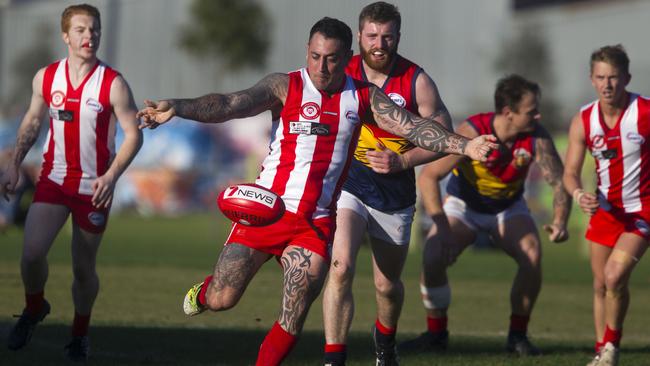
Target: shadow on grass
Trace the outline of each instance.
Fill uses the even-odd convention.
[[[105,326],[94,326],[91,330],[91,358],[89,364],[97,365],[254,365],[258,349],[266,333],[264,330],[177,328],[152,328]],[[0,349],[0,365],[62,365],[67,363],[63,355],[63,348],[69,339],[69,327],[56,324],[52,325],[46,324],[39,325],[30,344],[20,351],[10,351],[5,347],[7,335],[12,324],[0,321],[0,335],[2,342]],[[476,359],[504,356],[502,340],[494,337],[463,337],[452,338],[449,349],[443,355],[436,355],[438,361],[449,360],[467,357],[467,361]],[[321,364],[324,340],[323,333],[319,331],[304,332],[298,344],[285,362],[289,365],[316,365]],[[372,339],[369,333],[351,333],[348,344],[350,364],[374,364]],[[559,342],[547,342],[539,342],[547,356],[580,353],[587,354],[591,351],[587,347],[581,348]],[[425,359],[428,355],[418,354],[401,354],[403,363]],[[625,353],[649,354],[650,348],[626,348]]]

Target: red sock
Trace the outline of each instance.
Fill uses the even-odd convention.
[[[596,354],[599,354],[601,350],[604,345],[604,343],[599,341],[598,340],[595,344],[594,349]]]
[[[39,292],[31,294],[25,294],[26,309],[27,313],[34,317],[38,315],[41,310],[44,303],[44,291]]]
[[[383,325],[379,320],[380,319],[376,319],[376,321],[375,325],[378,331],[384,335],[391,336],[395,334],[396,332],[396,328],[390,328]]]
[[[325,344],[325,348],[324,349],[325,353],[344,353],[346,352],[347,348],[346,344]]]
[[[205,279],[202,287],[197,298],[199,304],[204,305],[207,303],[205,296],[210,283],[212,281],[213,275],[208,275]]]
[[[608,325],[606,325],[605,332],[602,342],[603,345],[609,342],[613,344],[614,346],[619,347],[620,342],[622,337],[622,329],[616,330],[611,329]]]
[[[259,350],[256,366],[272,366],[279,365],[292,349],[297,341],[297,337],[284,330],[276,321],[264,340]]]
[[[526,333],[530,317],[525,315],[521,315],[511,314],[510,321],[510,331],[513,331]]]
[[[427,317],[427,328],[429,332],[434,333],[438,333],[447,330],[448,317],[447,316],[436,318],[428,316]]]
[[[72,336],[75,337],[85,336],[88,334],[89,324],[91,316],[90,314],[86,315],[82,315],[76,312],[75,313],[72,328]]]

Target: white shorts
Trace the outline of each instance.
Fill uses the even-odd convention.
[[[409,207],[401,210],[388,213],[383,212],[368,206],[355,196],[343,190],[337,202],[337,209],[343,208],[351,210],[363,217],[367,224],[367,231],[370,236],[396,245],[408,245],[410,241],[411,229],[411,225],[413,221],[415,210],[414,206]]]
[[[519,199],[506,209],[496,214],[481,213],[468,208],[464,201],[449,194],[445,200],[443,208],[447,216],[457,218],[474,231],[483,231],[490,232],[497,229],[499,226],[512,217],[522,215],[531,216],[530,212],[524,199],[522,198]]]

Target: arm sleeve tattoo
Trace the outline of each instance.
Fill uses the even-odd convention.
[[[201,122],[220,123],[231,119],[248,117],[256,115],[267,110],[274,110],[281,107],[288,89],[289,75],[277,73],[268,75],[251,88],[230,94],[221,94],[215,93],[192,99],[173,99],[169,101],[175,110],[177,116]]]
[[[370,91],[371,107],[378,125],[382,128],[405,138],[420,147],[428,150],[448,153],[463,154],[469,139],[452,132],[434,120],[440,114],[435,114],[427,118],[420,117],[398,106],[385,94],[376,87],[371,87]]]
[[[535,147],[536,151],[536,162],[541,168],[544,179],[553,188],[553,197],[554,221],[566,224],[571,208],[571,200],[568,194],[565,190],[562,183],[563,169],[563,164],[560,158],[553,142],[547,131],[543,130],[536,137]]]

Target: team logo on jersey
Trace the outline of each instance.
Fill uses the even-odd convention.
[[[403,108],[406,106],[406,102],[405,98],[401,95],[397,93],[389,93],[388,95],[394,103]]]
[[[92,224],[96,226],[100,226],[104,224],[105,220],[105,215],[99,212],[90,212],[88,215],[88,219]]]
[[[320,108],[318,104],[314,102],[307,102],[301,106],[300,113],[301,116],[306,119],[315,119],[319,117],[320,115]]]
[[[51,103],[53,107],[59,107],[63,105],[65,101],[66,97],[64,93],[59,90],[55,90],[57,91],[52,92],[50,97],[51,99]]]
[[[347,111],[346,114],[346,119],[354,125],[360,123],[360,119],[358,114],[356,112],[352,111]]]
[[[638,145],[642,145],[645,141],[645,138],[641,135],[635,132],[628,132],[626,136],[627,139],[631,142]]]
[[[634,225],[635,223],[635,227],[645,236],[648,236],[650,233],[650,226],[646,221],[641,219],[636,219]]]
[[[518,148],[514,150],[513,155],[514,157],[513,162],[516,168],[521,168],[529,165],[532,158],[532,157],[531,153],[527,150],[523,148]]]
[[[599,149],[605,146],[605,142],[604,137],[603,135],[594,135],[592,138],[592,146],[597,149]]]
[[[103,107],[101,103],[98,101],[92,98],[88,98],[86,101],[86,105],[92,110],[97,113],[101,113],[103,111]]]

